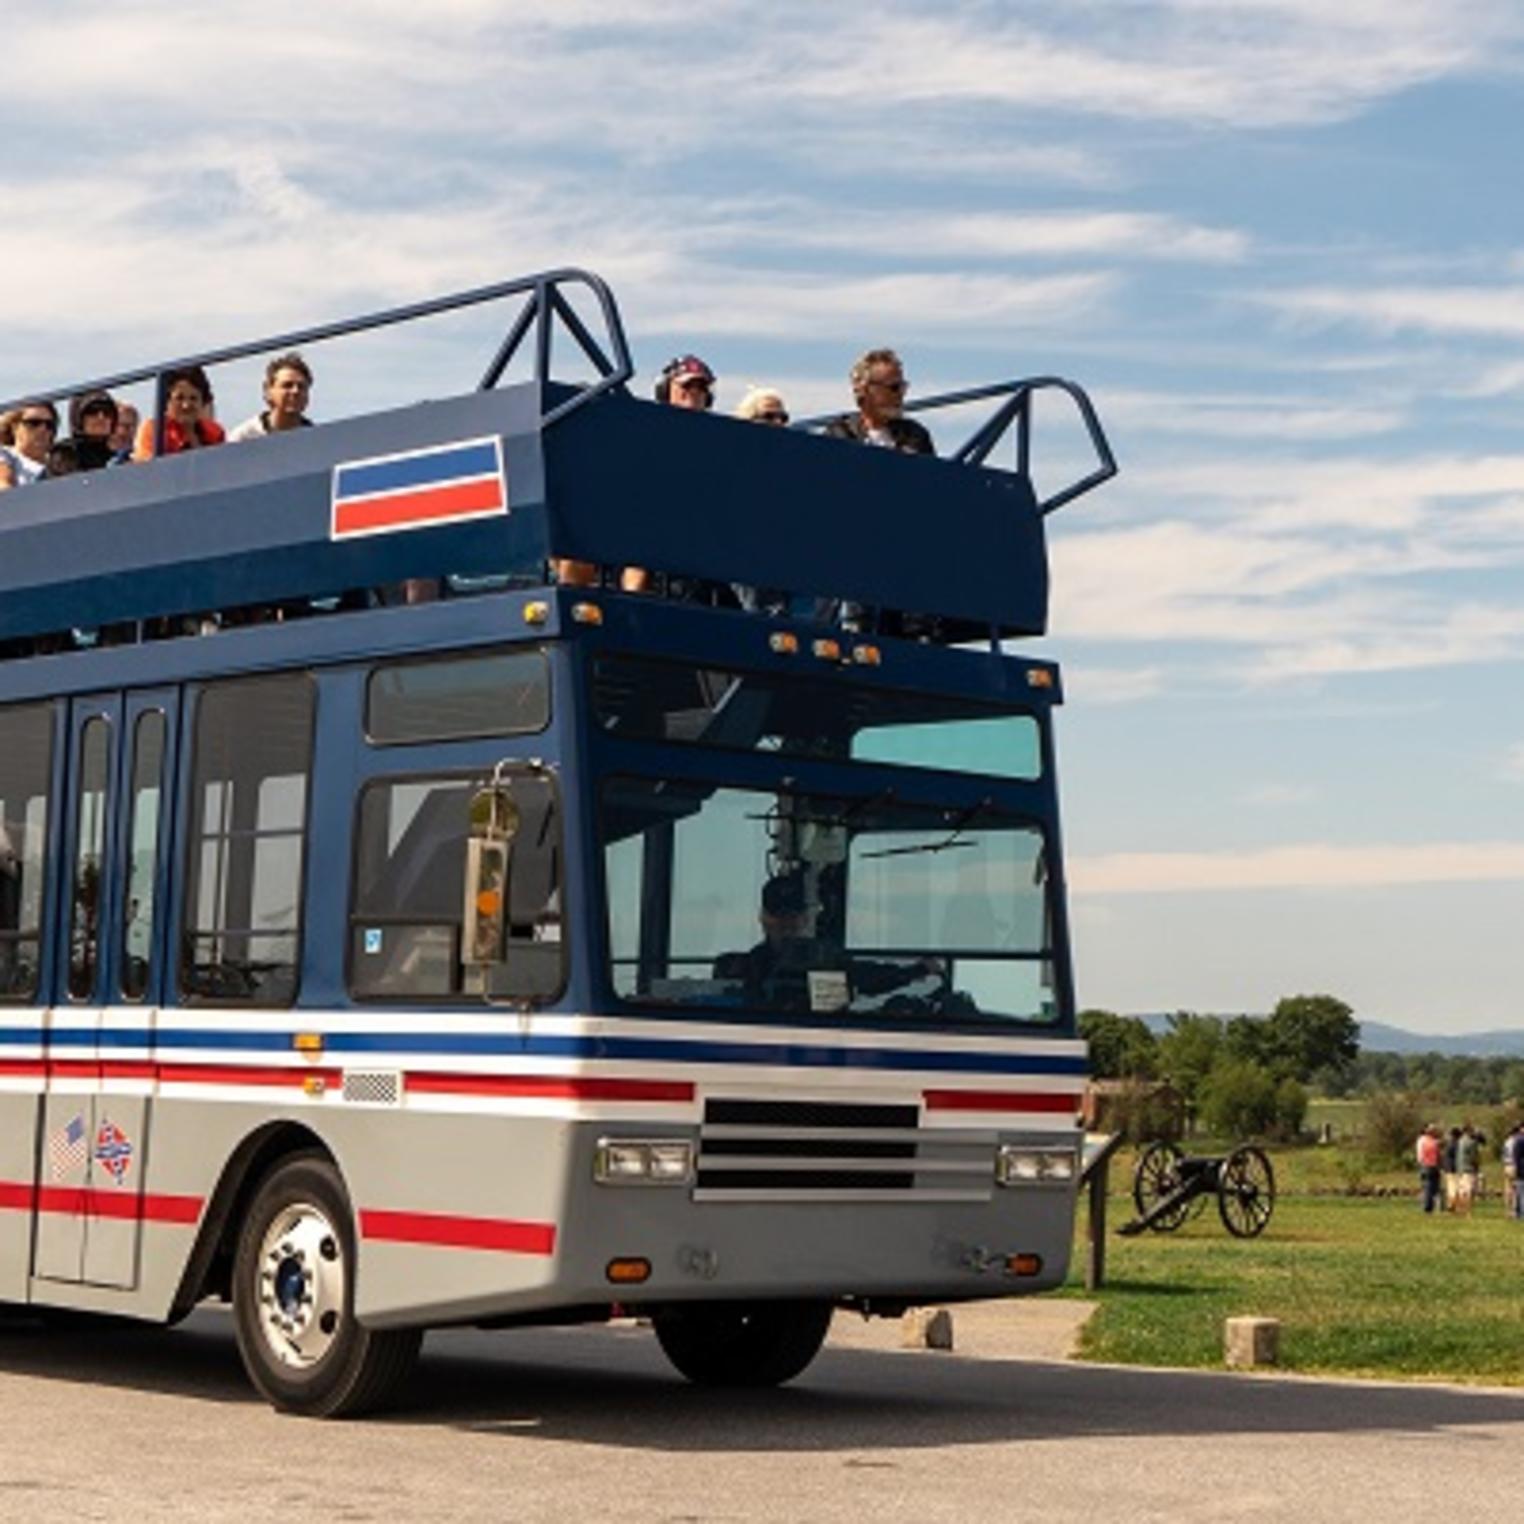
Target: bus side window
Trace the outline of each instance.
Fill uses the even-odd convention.
[[[315,700],[312,681],[303,673],[208,684],[201,693],[196,714],[181,974],[183,993],[196,999],[277,1007],[293,1004],[298,988],[305,842]]]
[[[122,998],[132,1002],[142,1001],[148,993],[151,978],[154,936],[157,923],[156,889],[159,830],[163,799],[161,778],[166,740],[166,721],[162,710],[148,710],[138,716],[133,741],[126,891],[123,906],[121,978]]]
[[[51,770],[53,717],[50,705],[0,707],[0,1001],[20,1002],[35,999],[37,992],[45,897],[43,884]]]
[[[496,832],[473,831],[474,807],[485,791],[480,779],[417,776],[372,781],[362,792],[359,803],[350,940],[350,988],[357,1000],[541,1000],[555,997],[563,982],[558,812],[553,783],[541,774],[514,773],[498,785],[510,801],[517,828],[507,830],[507,812],[500,813]],[[473,902],[483,893],[492,898],[474,917],[467,912],[468,883]]]

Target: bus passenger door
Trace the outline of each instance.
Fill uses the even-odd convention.
[[[78,1210],[44,1212],[39,1223],[37,1275],[129,1290],[137,1286],[145,1164],[153,1082],[153,1040],[161,991],[164,879],[169,812],[163,805],[175,734],[177,695],[171,691],[76,703],[72,717],[66,843],[68,952],[55,1005],[58,1028],[70,1034],[68,1043],[53,1045],[42,1166],[44,1187],[57,1186],[56,1205],[78,1204]]]
[[[66,934],[55,976],[46,1041],[47,1074],[38,1179],[34,1272],[40,1278],[66,1282],[82,1281],[96,1139],[95,1118],[101,1083],[99,1040],[104,988],[101,932],[109,898],[108,821],[119,754],[120,702],[115,695],[75,700],[70,705],[63,801],[63,871],[57,923]]]

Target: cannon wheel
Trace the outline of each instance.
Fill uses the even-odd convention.
[[[1255,1238],[1266,1228],[1273,1212],[1275,1197],[1274,1173],[1268,1157],[1257,1147],[1240,1146],[1229,1155],[1219,1172],[1218,1193],[1219,1212],[1223,1223],[1230,1233],[1241,1238]]]
[[[1182,1157],[1181,1150],[1173,1143],[1157,1141],[1148,1145],[1139,1156],[1134,1169],[1133,1198],[1139,1217],[1144,1216],[1159,1202],[1174,1192],[1181,1183],[1179,1164]],[[1172,1232],[1204,1208],[1204,1198],[1199,1197],[1186,1201],[1148,1224],[1156,1232]]]

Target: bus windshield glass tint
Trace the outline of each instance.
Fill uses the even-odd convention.
[[[636,658],[600,656],[595,665],[594,697],[599,724],[606,733],[620,738],[925,767],[1028,781],[1041,777],[1040,725],[1031,713],[1004,713],[973,701],[841,682],[825,682],[701,668]]]
[[[1054,1022],[1058,1019],[1052,972],[1047,861],[1042,833],[1033,823],[991,804],[941,809],[898,802],[885,795],[848,798],[619,778],[604,787],[602,810],[613,983],[617,995],[631,1002],[799,1013],[883,1014],[921,1020]]]

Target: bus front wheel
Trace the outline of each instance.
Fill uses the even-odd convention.
[[[801,1373],[817,1355],[825,1339],[833,1312],[830,1302],[798,1301],[745,1303],[697,1303],[668,1309],[653,1318],[656,1336],[666,1356],[683,1376],[699,1385],[739,1387],[768,1387],[783,1384]]]
[[[355,1250],[352,1213],[341,1178],[328,1158],[308,1153],[279,1164],[261,1184],[240,1230],[234,1266],[234,1314],[238,1348],[250,1379],[263,1396],[280,1410],[311,1417],[348,1417],[384,1405],[411,1372],[422,1337],[417,1331],[375,1331],[358,1324],[353,1311]]]

